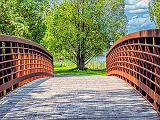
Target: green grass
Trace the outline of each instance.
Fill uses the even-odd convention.
[[[86,69],[82,71],[83,70],[80,70],[76,69],[76,66],[65,66],[55,65],[54,69],[55,73],[56,74],[71,75],[88,75],[89,76],[94,75],[98,75],[105,76],[106,74],[105,70],[101,70],[91,69]]]

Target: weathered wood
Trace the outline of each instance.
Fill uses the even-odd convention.
[[[62,77],[57,77],[50,79],[40,79],[32,82],[21,87],[17,89],[0,100],[0,119],[4,120],[11,119],[27,119],[31,120],[40,119],[44,120],[49,119],[74,119],[72,120],[79,119],[103,119],[112,120],[116,119],[119,120],[126,119],[126,120],[130,119],[135,120],[152,119],[156,120],[160,119],[156,111],[152,109],[151,105],[140,95],[131,87],[127,85],[124,81],[116,77],[112,77],[88,76],[89,77],[83,76],[70,76],[66,77],[60,76]]]

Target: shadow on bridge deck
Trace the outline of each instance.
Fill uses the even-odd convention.
[[[84,76],[72,76],[64,77],[60,76],[50,79],[42,79],[36,80],[32,82],[17,89],[0,100],[0,118],[5,120],[8,119],[30,119],[28,120],[41,119],[45,120],[48,119],[104,119],[111,120],[118,119],[118,120],[127,119],[125,120],[131,119],[135,120],[152,119],[156,120],[160,119],[156,111],[154,111],[149,103],[135,91],[122,80],[116,77],[108,77],[92,76],[88,77]]]

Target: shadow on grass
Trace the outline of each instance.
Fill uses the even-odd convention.
[[[76,68],[70,68],[69,66],[68,70],[66,67],[65,70],[62,66],[62,68],[58,67],[60,68],[55,68],[55,74],[66,75],[85,75],[89,76],[94,75],[98,75],[105,76],[106,74],[105,70],[98,70],[85,68],[84,70],[79,70]]]

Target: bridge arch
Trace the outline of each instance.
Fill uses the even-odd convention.
[[[132,86],[145,98],[149,101],[156,110],[160,112],[160,29],[154,29],[150,30],[146,30],[137,32],[124,36],[115,42],[115,43],[110,49],[107,53],[106,58],[106,69],[107,75],[111,75],[116,76],[124,80]]]
[[[2,35],[0,35],[0,97],[20,86],[21,86],[31,81],[39,78],[48,77],[52,77],[53,75],[53,58],[51,54],[45,49],[43,47],[36,43],[25,39],[12,36]]]

